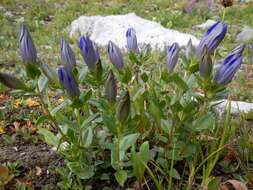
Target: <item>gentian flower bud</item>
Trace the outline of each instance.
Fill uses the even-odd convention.
[[[81,53],[82,55],[85,61],[85,62],[90,69],[93,69],[95,64],[97,63],[100,58],[99,55],[97,47],[94,42],[90,40],[88,36],[82,36],[79,41],[78,44],[79,49],[80,47]]]
[[[195,54],[195,49],[192,43],[192,40],[190,39],[187,44],[185,48],[185,55],[188,59],[189,58]]]
[[[178,60],[179,56],[179,47],[178,43],[174,42],[176,43],[173,43],[171,47],[169,49],[167,53],[166,60],[166,67],[168,68],[169,72],[172,72],[173,71],[176,64]]]
[[[196,52],[199,57],[200,57],[204,50],[204,46],[206,45],[208,49],[209,53],[211,53],[216,49],[219,44],[223,39],[224,38],[227,31],[227,24],[222,23],[222,22],[219,21],[217,22],[209,28],[205,34],[202,38],[197,48]]]
[[[130,110],[130,96],[128,91],[125,91],[118,105],[117,110],[117,117],[120,122],[123,122],[127,120]]]
[[[119,48],[111,41],[109,41],[107,49],[109,58],[112,63],[118,70],[122,70],[124,68],[123,57],[121,52]]]
[[[129,28],[126,33],[127,43],[127,49],[130,51],[137,53],[139,53],[139,49],[138,47],[136,33],[134,29],[133,28]]]
[[[110,103],[114,103],[116,101],[117,91],[117,87],[116,80],[114,74],[112,70],[110,70],[108,74],[107,80],[105,86],[105,94],[107,98]]]
[[[204,51],[201,58],[201,63],[200,61],[199,67],[200,75],[204,78],[205,78],[209,77],[212,71],[212,60],[210,54],[208,52],[207,46],[205,46],[204,49]]]
[[[67,92],[70,97],[78,97],[80,94],[80,92],[78,88],[78,85],[76,81],[71,72],[72,71],[70,71],[65,67],[60,67],[58,70],[58,74],[60,81],[60,82],[64,88],[65,88]]]
[[[0,72],[0,82],[6,86],[12,89],[19,89],[26,90],[28,89],[21,80],[18,79],[7,73],[4,73]]]
[[[67,68],[71,71],[73,70],[73,69],[76,65],[76,61],[75,56],[69,44],[65,41],[63,37],[61,37],[60,46],[61,44],[61,63]]]
[[[140,44],[139,45],[141,54],[145,57],[150,55],[152,49],[150,44],[142,43]]]
[[[59,78],[56,71],[49,66],[50,65],[43,63],[45,62],[40,61],[40,67],[45,76],[52,82],[57,85],[59,84]]]
[[[37,54],[36,49],[31,36],[30,36],[29,32],[26,27],[22,24],[20,30],[19,44],[20,56],[22,57],[23,61],[27,63],[31,63],[35,64],[37,60]]]
[[[236,54],[240,56],[241,56],[245,48],[245,44],[241,43],[243,44],[241,44],[232,50],[232,52],[228,55]]]
[[[243,57],[241,55],[237,54],[229,54],[221,65],[217,70],[214,77],[214,82],[218,83],[219,85],[224,86],[231,82],[236,72],[237,72],[241,65]]]

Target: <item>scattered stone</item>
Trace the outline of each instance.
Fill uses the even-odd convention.
[[[25,21],[24,17],[20,17],[20,18],[15,19],[15,22],[19,23],[23,23]]]
[[[126,34],[127,29],[131,27],[135,29],[139,44],[140,43],[145,43],[150,44],[153,50],[163,50],[166,46],[170,45],[175,42],[179,43],[180,46],[185,46],[191,38],[193,45],[198,45],[199,41],[194,35],[179,32],[179,31],[168,29],[164,27],[158,23],[138,17],[135,13],[130,13],[125,15],[95,16],[82,16],[72,22],[70,29],[70,37],[74,38],[79,39],[81,35],[90,35],[90,38],[96,42],[98,46],[107,46],[109,40],[113,41],[116,44],[122,49],[125,49],[126,41],[125,32]]]
[[[246,42],[253,39],[253,28],[248,27],[250,26],[245,25],[242,30],[237,36],[236,40],[239,41]]]
[[[240,101],[231,101],[231,114],[233,117],[237,117],[240,113],[249,113],[253,111],[253,103],[244,102]],[[228,100],[224,100],[221,104],[217,105],[216,108],[215,108],[218,113],[218,115],[222,116],[226,113],[227,107],[229,101]]]
[[[194,26],[197,28],[205,29],[210,27],[217,22],[215,20],[211,20],[209,18],[206,22],[199,25]]]

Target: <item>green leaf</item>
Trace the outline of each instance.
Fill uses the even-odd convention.
[[[143,178],[145,170],[145,164],[143,160],[141,158],[140,153],[136,153],[134,149],[135,148],[132,148],[131,155],[132,164],[133,168],[133,173],[139,182],[142,178]]]
[[[169,174],[171,174],[173,178],[180,180],[181,178],[177,170],[173,168],[172,167],[172,171],[170,171],[171,173]]]
[[[59,111],[63,108],[71,104],[71,101],[67,99],[68,100],[65,100],[59,105],[53,109],[52,108],[51,113],[53,116]]]
[[[142,73],[141,76],[141,80],[142,78],[143,82],[147,82],[149,77],[148,76],[146,73]]]
[[[80,72],[78,79],[78,81],[81,81],[87,76],[88,72],[88,67],[83,67]]]
[[[143,143],[140,147],[140,155],[142,160],[146,163],[151,160],[151,157],[149,149],[149,142],[147,141]]]
[[[40,76],[41,72],[40,71],[37,67],[38,66],[29,63],[28,62],[25,66],[27,76],[30,78],[34,80],[35,79]]]
[[[131,80],[132,76],[131,70],[127,67],[128,68],[125,68],[123,72],[123,76],[121,80],[121,82],[126,83],[126,84]]]
[[[68,162],[67,165],[71,171],[79,177],[79,178],[84,179],[90,179],[94,174],[94,166],[81,165],[79,162]]]
[[[92,143],[93,137],[93,133],[91,128],[89,127],[90,128],[85,128],[87,129],[83,130],[82,137],[84,145],[84,147],[88,148]]]
[[[51,115],[43,115],[41,116],[40,116],[37,120],[35,124],[37,126],[41,124],[42,123],[47,120],[52,121],[52,119]]]
[[[129,148],[135,144],[140,134],[138,133],[134,133],[136,134],[131,134],[122,138],[120,142],[120,160],[123,160],[125,156],[125,151]]]
[[[114,175],[118,183],[119,183],[122,187],[127,179],[127,172],[124,170],[119,170],[121,171],[117,171]]]
[[[43,76],[41,76],[38,81],[38,83],[39,91],[42,92],[46,89],[47,86],[49,81],[47,77]]]
[[[117,134],[117,127],[113,119],[114,118],[110,118],[112,117],[105,114],[103,114],[102,119],[103,117],[103,121],[105,125],[109,130],[111,133],[116,134]]]
[[[184,82],[185,81],[181,79],[177,74],[173,74],[171,77],[171,81],[172,79],[174,83],[175,82],[177,86],[183,90],[184,91],[186,91],[188,88],[187,84]]]
[[[220,185],[221,179],[219,178],[215,178],[211,180],[208,185],[208,190],[218,190],[218,189]]]
[[[140,134],[138,133],[134,133],[136,134],[131,134],[126,136],[121,139],[120,144],[120,149],[121,151],[125,151],[130,147],[134,145],[138,138]]]
[[[215,119],[215,117],[213,113],[209,113],[205,115],[201,118],[201,119],[198,126],[196,126],[196,130],[200,131],[211,127],[213,126]]]
[[[59,138],[54,135],[53,133],[46,129],[42,128],[41,127],[38,131],[39,134],[43,135],[47,144],[53,146],[57,147],[59,143]]]

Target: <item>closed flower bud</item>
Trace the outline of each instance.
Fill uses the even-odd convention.
[[[23,25],[21,25],[20,31],[19,44],[20,56],[22,57],[23,61],[27,63],[31,63],[35,64],[37,60],[37,54],[36,49],[31,36],[30,36],[29,32],[25,26]]]
[[[127,43],[127,49],[130,51],[137,53],[139,53],[139,49],[138,47],[136,33],[134,29],[133,28],[129,28],[126,33]]]
[[[41,61],[40,62],[40,67],[45,76],[53,83],[57,85],[59,85],[59,78],[56,71],[53,69],[48,65]]]
[[[12,89],[19,89],[26,90],[28,89],[24,84],[22,81],[11,75],[7,73],[4,73],[0,72],[0,82],[6,86]]]
[[[119,48],[111,41],[109,41],[107,49],[109,58],[112,63],[118,70],[122,70],[124,68],[123,57],[121,52]]]
[[[142,43],[140,44],[142,45],[139,44],[141,54],[145,57],[150,55],[152,49],[150,44]]]
[[[120,122],[123,122],[127,120],[130,110],[130,96],[128,91],[125,91],[121,99],[117,108],[117,117]]]
[[[73,70],[73,69],[76,65],[76,61],[75,56],[71,48],[67,42],[65,41],[63,37],[62,36],[60,44],[61,46],[61,63],[67,68],[71,71]]]
[[[190,39],[187,44],[185,48],[185,56],[188,58],[192,57],[195,53],[195,49],[192,43],[192,40]]]
[[[79,41],[78,44],[79,49],[80,47],[81,53],[82,55],[85,61],[85,62],[90,69],[93,69],[95,65],[99,60],[100,59],[97,47],[94,42],[90,40],[88,36],[82,36]]]
[[[112,70],[110,70],[108,74],[107,80],[105,86],[105,93],[106,97],[110,103],[114,103],[116,101],[117,91],[117,87],[116,80],[114,74]]]
[[[80,95],[80,91],[79,91],[77,83],[72,74],[68,69],[64,67],[60,67],[58,70],[58,74],[60,81],[60,82],[67,92],[70,97],[78,97]]]
[[[214,82],[218,83],[219,85],[224,86],[231,82],[231,81],[236,73],[240,67],[242,62],[243,57],[241,55],[237,54],[229,54],[224,61],[219,67],[216,72],[214,78]]]
[[[207,46],[208,50],[209,53],[213,53],[214,51],[223,39],[225,37],[227,30],[227,25],[219,21],[217,22],[209,28],[205,34],[202,38],[197,48],[196,53],[200,58],[204,50],[204,47]]]
[[[206,78],[210,76],[212,71],[212,60],[210,54],[209,55],[208,50],[206,46],[205,45],[204,51],[201,58],[201,63],[200,61],[199,67],[200,75],[204,78]]]
[[[245,48],[245,44],[241,43],[243,44],[241,44],[232,50],[232,52],[228,55],[236,54],[240,56],[241,56]]]
[[[173,43],[171,47],[169,49],[167,53],[166,60],[166,66],[170,73],[171,72],[173,71],[176,64],[178,60],[179,56],[179,47],[178,43]]]

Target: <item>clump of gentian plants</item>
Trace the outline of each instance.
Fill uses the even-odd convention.
[[[39,133],[43,135],[46,142],[50,145],[57,147],[57,151],[65,158],[67,166],[72,177],[77,179],[79,187],[90,185],[97,181],[110,180],[117,181],[119,185],[124,186],[128,179],[135,178],[138,182],[140,189],[144,184],[148,185],[147,179],[152,179],[157,189],[196,188],[196,182],[203,187],[214,181],[211,173],[221,155],[220,151],[225,148],[229,128],[227,120],[222,124],[218,123],[214,108],[220,100],[227,98],[228,94],[226,87],[232,81],[242,62],[243,44],[235,48],[214,71],[215,53],[216,49],[226,35],[227,25],[222,22],[216,22],[205,34],[195,50],[190,40],[183,54],[178,44],[174,43],[167,49],[164,64],[147,64],[151,56],[149,44],[139,48],[135,31],[132,27],[126,31],[126,40],[127,54],[124,59],[123,53],[114,42],[109,40],[107,50],[109,59],[112,65],[105,65],[101,59],[96,44],[87,36],[82,36],[77,44],[81,54],[87,66],[77,67],[75,55],[67,41],[62,37],[60,41],[60,55],[62,66],[56,71],[38,57],[35,46],[27,28],[23,24],[20,31],[19,48],[26,75],[26,82],[19,79],[7,73],[0,73],[0,81],[8,87],[14,89],[13,93],[26,94],[40,98],[44,115],[37,119],[36,124],[39,128]],[[64,101],[58,105],[54,105],[54,100],[48,95],[51,90],[64,97]],[[47,121],[52,124],[50,128],[39,127]],[[209,142],[209,137],[216,133],[215,140]],[[195,178],[199,173],[203,176],[200,181]],[[66,184],[62,188],[68,188]]]

